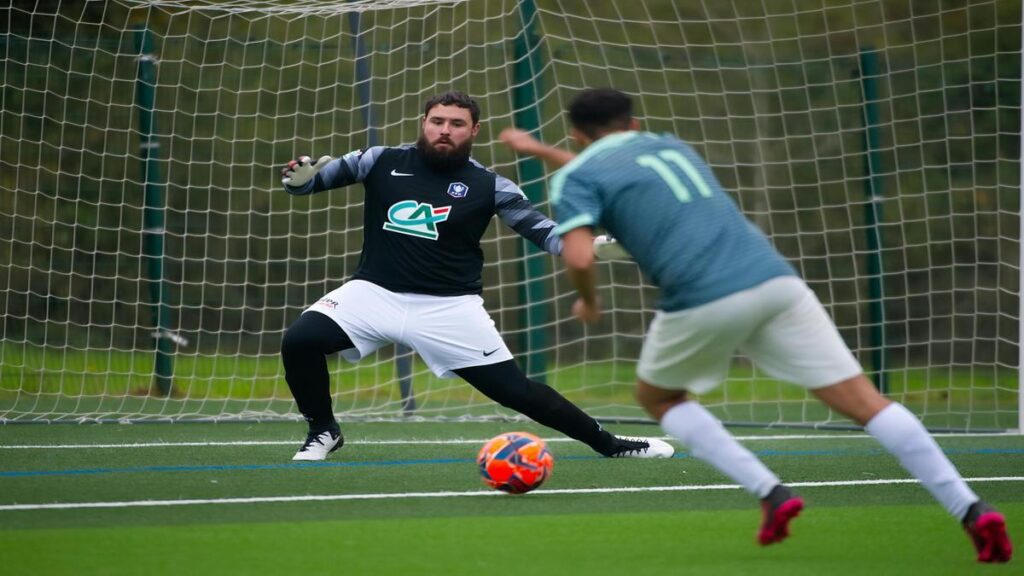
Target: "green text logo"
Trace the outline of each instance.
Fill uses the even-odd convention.
[[[428,203],[421,203],[411,200],[406,200],[392,205],[388,211],[388,221],[382,226],[385,230],[433,240],[438,238],[436,224],[447,220],[451,206],[435,207]]]

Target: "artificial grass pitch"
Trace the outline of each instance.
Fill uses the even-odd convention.
[[[546,437],[555,456],[554,476],[537,492],[518,497],[488,491],[479,480],[473,459],[481,441],[510,428],[508,423],[382,423],[345,425],[347,445],[326,462],[309,465],[288,460],[303,436],[300,423],[271,424],[75,425],[0,427],[0,574],[282,574],[305,573],[375,574],[477,574],[484,572],[547,574],[787,574],[1015,574],[1021,558],[1006,566],[977,566],[971,544],[956,523],[915,483],[869,482],[906,479],[906,473],[871,439],[858,434],[796,432],[798,437],[778,439],[779,431],[733,430],[786,481],[796,483],[809,508],[793,523],[791,539],[763,549],[753,541],[761,513],[755,500],[710,468],[681,451],[672,460],[608,460],[537,425],[510,424]],[[1024,436],[940,436],[939,443],[967,478],[980,478],[972,487],[1006,514],[1011,535],[1021,547],[1024,512]],[[13,505],[104,503],[98,508],[14,510]],[[614,425],[613,432],[632,435],[661,435],[657,427]],[[186,498],[205,502],[187,505],[154,505],[151,501],[178,502]],[[224,499],[251,499],[227,504]]]
[[[754,543],[757,510],[703,510],[612,514],[532,515],[338,520],[309,522],[267,522],[33,530],[0,532],[0,552],[7,573],[12,574],[277,574],[419,574],[476,575],[484,573],[665,575],[669,574],[818,576],[825,574],[963,575],[977,573],[1018,573],[1019,559],[1004,567],[975,565],[970,542],[937,506],[928,505],[811,508],[793,523],[793,537],[781,544],[761,548]],[[1024,505],[1017,503],[1002,506],[1011,518],[1024,518]]]

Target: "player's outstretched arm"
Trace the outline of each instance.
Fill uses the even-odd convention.
[[[305,194],[313,191],[315,176],[331,162],[331,156],[324,155],[314,162],[309,156],[302,156],[289,162],[281,169],[282,183],[291,194]]]
[[[557,169],[563,166],[575,158],[575,154],[570,151],[544,144],[529,133],[523,130],[515,128],[507,128],[500,133],[499,139],[515,152],[539,158],[551,168]]]
[[[561,238],[554,231],[557,224],[534,207],[529,201],[524,193],[510,180],[499,175],[496,177],[495,204],[495,213],[507,226],[542,250],[555,255],[561,254],[562,248]]]

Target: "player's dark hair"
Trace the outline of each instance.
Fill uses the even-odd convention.
[[[576,96],[570,103],[567,110],[572,126],[590,138],[595,139],[603,133],[611,131],[628,129],[632,118],[632,102],[629,96],[617,90],[609,88],[586,89]]]
[[[453,105],[470,111],[473,124],[478,124],[480,116],[480,109],[476,101],[466,94],[459,91],[449,91],[434,96],[425,102],[424,109],[424,116],[427,116],[432,108],[439,105],[449,106]]]

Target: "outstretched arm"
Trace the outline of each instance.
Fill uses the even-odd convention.
[[[380,145],[363,150],[356,150],[332,160],[330,156],[323,156],[314,162],[307,155],[291,161],[281,169],[282,180],[285,190],[294,195],[304,195],[349,185],[364,180],[385,148]]]
[[[540,158],[548,167],[555,169],[560,168],[576,157],[573,152],[548,145],[541,142],[529,133],[523,130],[515,128],[507,128],[500,133],[499,137],[509,148],[518,153]]]
[[[504,142],[513,150],[517,152],[542,158],[548,166],[558,169],[576,157],[572,152],[543,144],[527,132],[516,128],[507,128],[500,135],[500,139]],[[607,235],[592,237],[593,251],[595,256],[602,260],[612,260],[633,261],[632,256],[627,253],[615,239]],[[528,232],[525,226],[521,232],[507,217],[502,216],[508,224],[525,237],[531,239],[535,244],[556,255],[561,253],[563,244],[562,240],[556,241],[552,238],[542,242],[535,240]],[[502,215],[502,204],[499,199],[498,214]],[[510,181],[506,181],[510,188],[515,186]],[[530,210],[536,211],[526,202]],[[515,203],[516,199],[505,199],[511,200]]]
[[[495,204],[495,212],[500,219],[517,233],[525,238],[541,249],[554,255],[559,255],[562,251],[562,241],[554,231],[557,224],[533,206],[522,191],[511,181],[499,175],[496,179]]]

